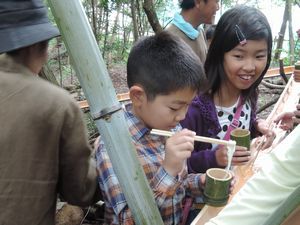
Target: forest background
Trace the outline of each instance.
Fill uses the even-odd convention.
[[[129,52],[133,43],[141,37],[153,34],[162,30],[172,18],[175,12],[180,10],[178,6],[178,0],[169,1],[163,0],[81,0],[83,6],[91,26],[100,51],[108,69],[111,78],[117,93],[123,93],[128,91],[126,83],[126,63]],[[238,4],[243,4],[256,7],[262,10],[268,18],[272,28],[274,44],[273,45],[273,58],[271,67],[278,67],[280,58],[284,65],[293,65],[296,61],[300,60],[300,42],[295,30],[300,29],[300,0],[263,0],[265,1],[253,0],[248,1],[242,0],[220,0],[220,9],[217,13],[215,20],[216,24],[221,15],[230,8]],[[49,59],[47,64],[43,69],[41,75],[50,81],[70,91],[77,100],[84,100],[85,98],[80,86],[64,43],[62,39],[60,37],[53,39],[50,43]],[[86,116],[91,142],[98,134],[97,130],[87,111]],[[49,16],[52,22],[55,23],[54,19],[49,8]],[[204,25],[202,29],[207,29],[208,25]]]

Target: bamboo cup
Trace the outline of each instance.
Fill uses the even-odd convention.
[[[218,207],[220,206],[224,206],[227,202],[229,197],[231,181],[232,179],[232,175],[230,171],[224,169],[218,168],[211,168],[206,171],[206,178],[204,191],[203,195],[203,199],[206,204]]]
[[[246,129],[237,128],[233,130],[232,130],[230,134],[230,139],[236,141],[236,145],[238,146],[242,146],[247,148],[247,150],[250,150],[250,131]]]

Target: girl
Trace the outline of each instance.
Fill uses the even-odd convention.
[[[186,118],[181,122],[182,126],[191,130],[196,131],[198,135],[222,139],[226,136],[226,132],[230,126],[234,126],[245,129],[250,129],[252,138],[260,134],[265,135],[266,139],[265,147],[269,147],[274,138],[274,133],[268,129],[267,123],[264,120],[256,118],[256,107],[258,91],[258,86],[269,67],[271,58],[272,42],[272,33],[268,22],[265,16],[258,10],[254,8],[245,6],[237,6],[223,14],[218,23],[210,47],[205,64],[208,82],[208,88],[203,94],[199,94],[193,101],[189,108]],[[215,167],[225,167],[227,164],[227,150],[225,146],[214,146],[196,141],[194,150],[191,157],[188,161],[189,172],[205,172],[208,168]],[[243,147],[237,146],[232,161],[233,165],[242,164],[250,160],[250,152]],[[238,117],[234,112],[240,111]]]

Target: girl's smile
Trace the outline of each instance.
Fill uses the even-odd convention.
[[[239,92],[242,90],[248,89],[261,75],[265,68],[267,63],[267,43],[264,39],[262,40],[247,40],[247,44],[242,46],[238,45],[230,51],[224,54],[224,68],[227,78],[226,87],[233,91]]]

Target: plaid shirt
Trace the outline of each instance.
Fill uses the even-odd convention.
[[[154,197],[161,214],[163,220],[166,225],[170,224],[174,225],[179,224],[182,216],[182,202],[186,193],[193,196],[197,196],[202,195],[202,189],[200,183],[200,174],[187,174],[186,170],[176,177],[169,175],[162,166],[162,162],[165,154],[164,145],[167,138],[150,134],[150,130],[136,117],[131,112],[131,104],[127,104],[125,112],[125,117],[129,127],[133,142],[136,147],[138,158],[143,168],[150,185],[154,193]],[[134,224],[134,218],[128,206],[124,195],[121,188],[102,140],[101,141],[96,153],[97,163],[97,167],[99,174],[99,183],[105,202],[105,224]],[[182,128],[178,125],[174,130],[179,130]]]

